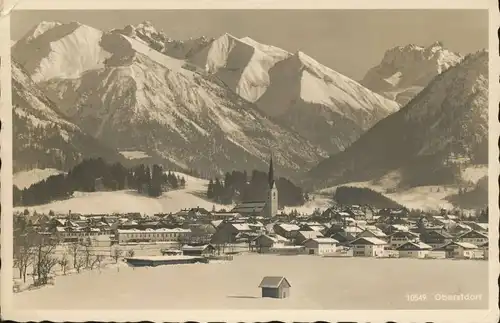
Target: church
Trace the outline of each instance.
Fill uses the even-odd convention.
[[[238,205],[231,210],[231,212],[239,213],[243,216],[259,216],[266,217],[270,218],[276,216],[278,209],[278,190],[274,178],[273,160],[271,156],[268,174],[268,188],[266,201],[253,201],[243,202]]]

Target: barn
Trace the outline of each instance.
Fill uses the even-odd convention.
[[[262,280],[259,286],[262,290],[262,297],[279,298],[285,298],[290,296],[290,289],[291,285],[285,277],[281,276],[265,276]]]

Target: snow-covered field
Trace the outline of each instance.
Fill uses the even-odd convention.
[[[488,175],[488,165],[478,165],[474,166],[471,166],[466,168],[462,170],[462,179],[466,181],[470,181],[474,183],[476,183],[482,178]]]
[[[215,205],[216,210],[224,209],[228,210],[232,209],[233,205],[219,205],[205,199],[208,181],[180,173],[174,173],[186,179],[186,188],[167,192],[157,199],[141,195],[132,190],[128,190],[109,192],[75,192],[71,199],[53,202],[48,204],[31,207],[28,210],[35,210],[39,213],[47,213],[51,210],[57,213],[66,213],[70,210],[77,213],[89,214],[138,212],[150,215],[157,213],[174,213],[182,209],[200,207],[211,211]],[[396,187],[399,179],[397,171],[388,174],[377,181],[363,182],[354,182],[338,185],[343,186],[366,187],[381,193],[406,207],[424,210],[428,209],[453,208],[452,204],[446,200],[446,197],[458,193],[457,188],[441,186],[424,186],[405,190],[387,191]],[[335,186],[310,194],[311,200],[302,206],[294,207],[285,207],[284,212],[290,212],[295,209],[300,214],[312,214],[315,209],[324,210],[331,206],[332,201],[331,197],[337,186]],[[58,172],[52,169],[47,169],[18,173],[13,177],[16,184],[26,187]],[[463,173],[464,179],[475,182],[487,173],[487,166],[465,169]],[[19,207],[16,211],[23,211],[25,207]]]
[[[53,175],[57,175],[63,172],[55,169],[48,168],[46,169],[33,169],[28,171],[24,171],[18,172],[13,175],[13,184],[17,186],[20,189],[24,189],[29,187],[34,184],[39,182]]]
[[[212,203],[204,198],[207,189],[208,181],[179,173],[174,173],[186,179],[186,188],[166,192],[157,198],[153,198],[141,195],[132,190],[127,190],[108,192],[75,192],[73,197],[67,200],[55,201],[48,204],[31,207],[27,208],[31,211],[35,210],[39,213],[47,213],[51,210],[57,213],[66,213],[71,210],[71,212],[84,214],[121,213],[139,212],[142,214],[152,215],[156,213],[174,213],[184,209],[188,209],[198,207],[212,210],[214,204],[217,210],[222,208],[231,209],[231,205],[225,206]],[[21,211],[27,207],[20,207],[14,210]]]
[[[126,158],[130,160],[133,159],[138,159],[149,158],[150,156],[146,153],[142,151],[120,151],[120,155],[121,154]]]
[[[488,300],[487,261],[350,258],[323,258],[315,256],[286,256],[249,254],[235,257],[233,261],[204,264],[176,265],[145,268],[132,268],[123,266],[101,271],[92,271],[56,278],[55,285],[36,290],[22,292],[14,295],[14,306],[26,309],[101,309],[105,310],[134,309],[295,309],[471,309],[486,308]],[[261,299],[258,286],[262,278],[269,275],[285,276],[291,284],[290,297],[286,299]],[[461,294],[481,295],[481,299],[476,301],[436,301],[435,294]],[[408,302],[407,294],[426,294],[428,300],[419,302]]]
[[[325,194],[332,195],[336,188],[340,186],[344,186],[368,188],[380,193],[400,204],[411,209],[431,210],[446,209],[452,209],[453,205],[445,199],[446,197],[458,193],[458,189],[453,187],[437,186],[423,186],[387,193],[387,187],[373,182],[370,181],[366,182],[352,182],[324,189],[319,191],[320,194]]]

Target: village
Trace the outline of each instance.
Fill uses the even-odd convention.
[[[443,211],[441,215],[422,214],[419,218],[409,217],[405,209],[382,209],[373,214],[373,209],[354,205],[345,207],[334,206],[322,212],[309,215],[296,215],[278,214],[272,218],[261,216],[245,216],[236,212],[216,212],[197,207],[171,214],[142,215],[138,213],[109,215],[105,214],[34,214],[29,217],[28,224],[39,234],[51,237],[60,244],[88,243],[96,247],[155,245],[162,246],[161,252],[165,254],[206,255],[236,254],[242,252],[269,253],[281,255],[297,255],[373,257],[450,258],[465,259],[488,259],[488,224],[467,220],[459,220],[457,216]],[[14,216],[19,217],[29,216],[26,212]]]
[[[132,267],[142,267],[232,261],[235,256],[243,256],[248,253],[283,256],[387,258],[487,260],[489,247],[488,237],[487,208],[473,218],[464,216],[460,210],[435,212],[411,211],[405,208],[388,208],[378,209],[370,205],[341,205],[332,201],[331,206],[323,210],[318,208],[309,214],[301,214],[296,211],[286,212],[278,205],[279,192],[274,177],[272,157],[269,166],[265,201],[243,201],[228,210],[213,206],[211,211],[198,206],[172,213],[149,214],[137,212],[122,214],[82,214],[73,212],[40,214],[28,209],[14,214],[14,266],[18,271],[14,286],[15,291],[26,289],[28,274],[33,277],[31,286],[42,286],[50,283],[54,276],[77,271],[99,269],[111,261],[116,265],[124,263]]]

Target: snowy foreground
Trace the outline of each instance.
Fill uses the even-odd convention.
[[[122,264],[119,268],[109,268],[101,272],[91,271],[56,278],[55,285],[14,295],[14,306],[25,309],[95,309],[99,310],[136,309],[276,309],[451,309],[486,309],[488,300],[487,261],[351,258],[325,258],[314,256],[286,256],[249,254],[235,257],[233,261],[204,264],[175,265],[144,268],[132,268]],[[258,286],[262,278],[269,275],[285,276],[292,285],[290,299],[261,299]],[[481,300],[469,301],[436,301],[436,294],[478,294]],[[426,294],[427,300],[416,302],[408,301],[407,294]]]

